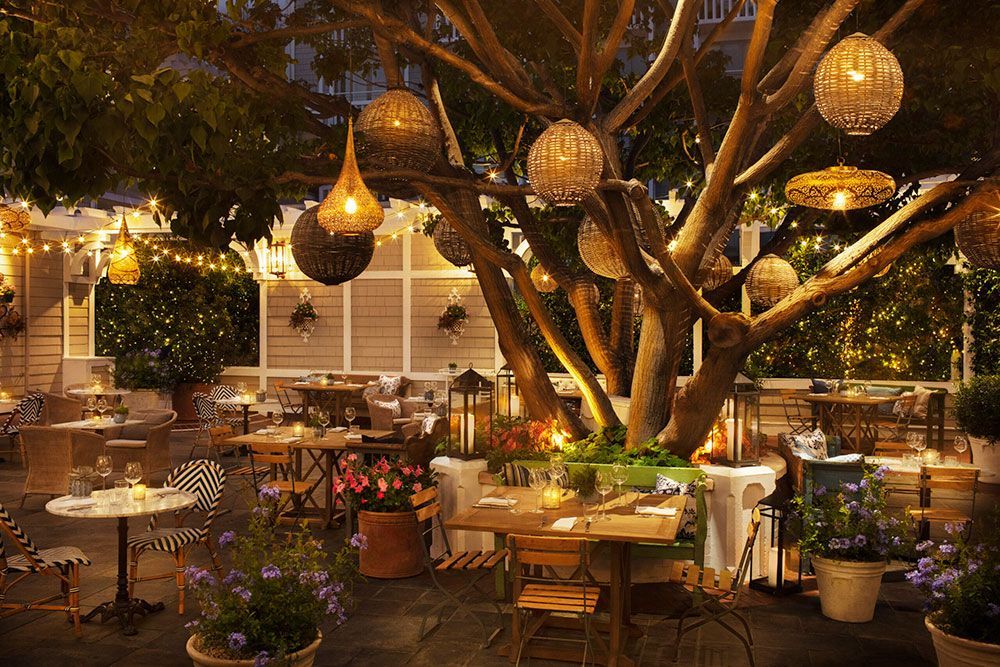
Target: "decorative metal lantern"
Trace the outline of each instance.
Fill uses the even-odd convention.
[[[751,269],[747,276],[746,283],[747,293],[754,304],[765,307],[772,307],[793,291],[799,284],[799,278],[794,268],[785,260],[773,254],[768,254],[759,260]]]
[[[336,183],[319,207],[318,216],[319,224],[328,231],[343,234],[357,234],[373,231],[381,225],[384,219],[384,210],[362,180],[358,167],[355,154],[352,121],[349,120],[347,139],[341,171]]]
[[[814,93],[817,107],[824,119],[833,126],[843,130],[849,135],[868,135],[884,126],[899,109],[904,87],[903,73],[896,57],[875,39],[859,32],[844,38],[828,52],[818,64],[814,80]]]
[[[594,273],[601,276],[617,280],[628,274],[627,268],[618,256],[610,240],[598,226],[591,217],[587,215],[580,224],[578,231],[578,248],[581,259],[588,268]]]
[[[956,243],[961,251],[972,265],[982,268],[1000,269],[1000,211],[976,211],[958,223],[954,229]]]
[[[733,277],[733,266],[730,260],[724,254],[720,254],[710,268],[707,276],[703,282],[702,287],[704,291],[710,291],[716,289]]]
[[[531,271],[530,276],[531,280],[535,287],[539,292],[548,293],[554,292],[558,287],[557,283],[544,269],[541,264],[537,264]]]
[[[892,177],[880,171],[859,169],[855,167],[840,164],[820,171],[803,173],[790,179],[785,188],[786,197],[794,204],[825,210],[849,210],[869,207],[885,202],[896,193],[896,183]]]
[[[136,285],[140,276],[139,265],[134,243],[127,227],[124,215],[119,232],[113,247],[107,275],[110,283],[121,285]]]
[[[534,192],[550,203],[556,205],[571,205],[580,201],[597,187],[603,168],[603,152],[595,137],[579,124],[567,119],[563,119],[553,124],[540,135],[530,149],[527,162],[528,177]]]
[[[522,407],[515,376],[509,365],[505,363],[496,374],[497,408],[497,413],[511,417],[520,417]]]
[[[30,223],[30,209],[26,202],[22,202],[16,205],[11,205],[0,203],[0,229],[5,232],[17,233],[23,231]]]
[[[355,278],[367,268],[373,256],[375,245],[374,235],[370,232],[358,234],[333,234],[320,227],[317,218],[319,206],[314,206],[303,212],[294,225],[291,236],[292,255],[299,269],[307,276],[325,285],[337,285]]]
[[[375,99],[362,110],[358,116],[359,151],[365,164],[376,170],[388,171],[397,169],[427,171],[433,166],[441,151],[441,134],[435,119],[429,110],[415,95],[405,88],[391,88]]]
[[[471,251],[468,245],[458,232],[442,217],[437,221],[432,234],[434,246],[442,257],[452,264],[458,267],[463,267],[472,263]]]
[[[779,490],[764,498],[757,504],[762,520],[762,526],[769,537],[768,569],[766,575],[750,580],[749,586],[753,589],[779,596],[802,592],[802,560],[799,552],[788,535],[788,526],[790,518],[790,494],[782,491],[779,486]],[[753,554],[751,553],[750,571],[753,572]]]
[[[751,466],[759,463],[759,448],[761,435],[760,424],[760,392],[751,380],[740,372],[735,380],[731,393],[726,399],[719,419],[720,433],[711,452],[712,463],[735,467]]]
[[[279,278],[283,278],[287,271],[287,261],[286,254],[287,246],[285,241],[272,241],[268,247],[268,272]]]
[[[494,411],[494,384],[473,370],[470,363],[470,368],[453,379],[448,391],[448,410],[450,425],[448,444],[448,455],[466,459],[477,457],[482,446],[490,441],[492,434],[492,418]]]

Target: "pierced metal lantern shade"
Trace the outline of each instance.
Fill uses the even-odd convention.
[[[731,262],[724,254],[720,254],[710,268],[707,276],[702,285],[703,291],[710,291],[716,289],[733,277],[733,267]]]
[[[111,251],[111,257],[107,274],[110,283],[120,285],[136,285],[140,276],[139,265],[134,242],[128,229],[127,224],[123,215],[121,225],[118,235]]]
[[[611,241],[597,225],[590,216],[586,216],[580,224],[578,231],[578,248],[582,261],[595,274],[616,280],[628,274],[627,268],[618,256],[612,245]]]
[[[850,135],[868,135],[884,126],[899,109],[904,87],[903,73],[896,57],[875,39],[859,32],[846,37],[831,49],[818,64],[814,80],[814,93],[818,110],[828,123]]]
[[[373,231],[381,225],[384,219],[384,210],[362,180],[358,167],[355,154],[352,123],[349,119],[347,139],[341,171],[336,184],[324,200],[319,206],[318,217],[319,224],[328,231],[343,234],[357,234]]]
[[[785,193],[788,200],[794,204],[823,210],[848,210],[864,208],[881,204],[893,196],[896,190],[896,183],[892,177],[880,171],[860,169],[852,166],[838,165],[814,172],[809,172],[795,176],[786,184]]]
[[[603,167],[603,152],[595,137],[578,123],[564,119],[553,124],[540,135],[530,149],[527,162],[528,177],[534,191],[547,202],[557,205],[571,205],[580,201],[597,187]]]
[[[753,266],[748,274],[746,282],[747,293],[754,304],[765,307],[772,307],[793,291],[799,284],[799,278],[794,268],[785,260],[773,254],[768,254],[762,258]]]
[[[366,232],[359,234],[337,234],[329,232],[319,225],[317,218],[319,206],[315,206],[308,209],[300,215],[293,228],[291,236],[292,255],[298,267],[306,276],[325,285],[338,285],[359,276],[368,266],[373,256],[375,245],[373,232]]]
[[[363,109],[358,116],[359,153],[364,163],[373,169],[384,171],[399,169],[425,171],[431,168],[440,154],[441,146],[441,134],[435,119],[429,110],[414,94],[403,88],[393,88],[380,95]]]
[[[961,251],[972,265],[979,268],[1000,269],[1000,211],[976,211],[958,223],[954,229],[956,243]]]
[[[530,275],[532,283],[539,292],[550,293],[555,291],[559,286],[556,282],[544,269],[541,264],[537,264],[531,271]]]
[[[5,232],[17,233],[23,231],[30,223],[30,211],[27,206],[20,204],[9,205],[0,203],[0,229]]]
[[[432,236],[434,245],[440,255],[449,262],[458,267],[463,267],[472,263],[472,258],[469,246],[457,231],[442,217],[438,221],[434,228]]]

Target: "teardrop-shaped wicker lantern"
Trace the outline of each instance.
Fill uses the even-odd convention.
[[[336,184],[324,200],[319,206],[318,217],[319,224],[327,231],[344,234],[355,234],[374,231],[384,221],[384,210],[362,180],[358,167],[355,154],[352,123],[349,119],[347,139],[341,171]]]
[[[542,133],[531,147],[527,161],[528,177],[534,192],[551,204],[560,205],[571,205],[580,201],[597,187],[603,167],[603,152],[595,137],[579,124],[567,119],[563,119],[553,124]]]
[[[703,291],[710,291],[716,289],[733,277],[733,267],[731,262],[724,254],[720,254],[711,267],[702,285]]]
[[[293,257],[299,269],[307,276],[325,285],[337,285],[355,278],[367,268],[373,256],[375,245],[374,235],[371,231],[358,234],[339,234],[328,232],[317,221],[319,206],[313,206],[301,214],[293,227],[291,237]]]
[[[860,169],[852,166],[836,165],[820,171],[803,173],[790,179],[785,188],[785,193],[788,200],[797,205],[826,210],[849,210],[869,207],[884,203],[896,193],[896,183],[892,177],[880,171]]]
[[[26,205],[20,204],[9,205],[0,203],[0,229],[5,232],[17,233],[23,231],[30,223],[30,210]]]
[[[994,211],[976,211],[958,223],[954,230],[956,243],[961,251],[972,265],[979,268],[1000,269],[1000,212]]]
[[[426,171],[433,166],[441,151],[441,135],[436,120],[428,109],[415,95],[404,88],[393,88],[380,95],[360,112],[357,125],[359,153],[364,163],[374,169],[385,171],[399,169]]]
[[[110,283],[118,285],[136,285],[140,276],[139,264],[134,242],[128,229],[127,224],[123,215],[121,226],[111,252],[111,256],[108,268],[107,276]]]
[[[849,135],[868,135],[884,126],[899,109],[904,87],[903,73],[896,57],[875,39],[859,32],[846,37],[831,49],[818,64],[814,80],[814,94],[818,109],[825,120],[833,126],[843,130]]]
[[[432,235],[434,246],[442,257],[452,264],[458,267],[463,267],[472,263],[472,258],[469,246],[457,231],[442,217],[438,221],[435,226]]]
[[[627,275],[628,271],[625,265],[618,256],[611,242],[590,216],[586,216],[580,224],[578,231],[578,248],[582,261],[595,274],[616,280]]]
[[[530,276],[535,287],[539,292],[550,293],[555,291],[559,286],[556,282],[544,269],[541,264],[537,264],[531,271]]]
[[[752,302],[759,306],[770,307],[775,305],[794,290],[799,284],[799,278],[794,268],[785,260],[773,254],[768,254],[759,260],[751,269],[747,276],[746,285],[747,292]]]

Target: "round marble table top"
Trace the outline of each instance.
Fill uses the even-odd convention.
[[[198,501],[194,494],[171,488],[148,488],[145,499],[140,501],[129,499],[124,502],[104,504],[98,503],[99,497],[104,494],[115,494],[115,489],[93,491],[91,498],[80,498],[66,495],[49,501],[45,507],[46,511],[54,515],[77,518],[101,519],[140,516],[185,509],[194,505]]]

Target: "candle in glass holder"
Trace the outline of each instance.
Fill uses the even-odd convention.
[[[254,402],[254,398],[253,394],[249,393],[244,393],[241,398],[242,404],[246,405],[250,405]]]
[[[542,507],[546,509],[559,509],[563,490],[562,488],[551,482],[542,489]]]
[[[6,401],[10,400],[10,393],[6,391],[0,391],[0,401]]]
[[[305,432],[304,424],[301,422],[295,422],[292,427],[292,435],[296,437],[303,437]]]
[[[102,420],[102,418],[100,414],[95,412],[91,415],[91,419],[96,422],[98,422]]]
[[[147,488],[145,484],[137,483],[132,486],[132,496],[133,500],[138,501],[145,500],[146,496],[146,492]]]
[[[320,382],[319,382],[321,386],[328,386],[329,384],[329,380],[330,379],[325,376],[324,376],[320,378]]]

